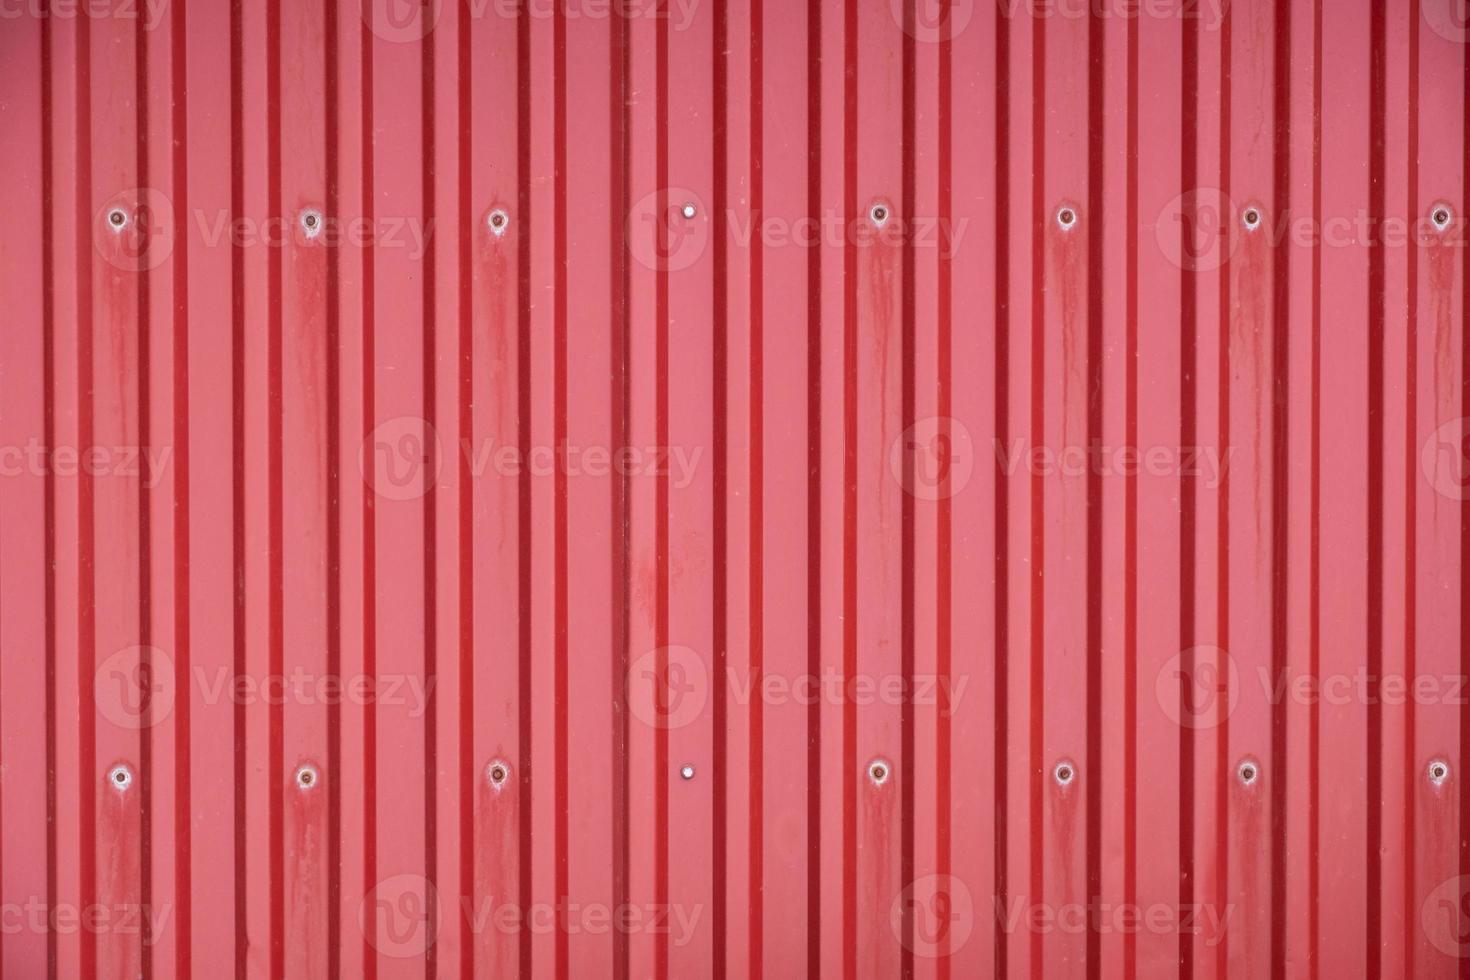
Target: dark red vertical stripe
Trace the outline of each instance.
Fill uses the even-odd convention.
[[[269,677],[282,677],[284,672],[283,597],[283,500],[282,277],[282,248],[274,247],[268,250],[267,332],[268,508]],[[271,980],[282,980],[284,973],[284,901],[283,704],[275,698],[269,706],[269,780],[270,902],[269,958]],[[266,17],[268,150],[267,213],[283,222],[282,199],[280,0],[268,0]]]
[[[1417,381],[1418,363],[1418,269],[1419,243],[1416,236],[1406,247],[1404,426],[1405,555],[1404,560],[1404,677],[1416,677],[1417,531],[1418,441]],[[1414,975],[1419,919],[1416,913],[1416,781],[1418,766],[1416,759],[1416,706],[1414,697],[1404,700],[1404,731],[1402,783],[1404,792],[1404,863],[1403,932],[1407,975]],[[1408,0],[1406,16],[1408,39],[1407,89],[1408,115],[1407,121],[1408,171],[1406,183],[1407,213],[1413,222],[1418,216],[1419,103],[1418,98],[1420,6],[1418,0]]]
[[[565,904],[569,890],[568,695],[568,482],[565,456],[561,451],[568,439],[567,404],[567,190],[566,25],[564,4],[556,4],[553,17],[553,155],[554,184],[553,273],[553,424],[556,465],[553,480],[554,506],[554,690],[553,694],[554,728],[555,893],[559,909],[555,939],[555,970],[558,980],[567,978],[569,950]]]
[[[611,138],[610,199],[618,203],[610,227],[612,266],[610,306],[613,332],[610,396],[610,415],[616,450],[623,451],[629,444],[630,364],[629,322],[630,268],[622,219],[629,212],[630,142],[628,135],[629,105],[628,81],[630,52],[626,17],[613,17],[610,42],[609,123]],[[611,759],[615,800],[611,841],[613,890],[616,901],[625,906],[630,898],[628,870],[630,843],[628,763],[629,712],[627,701],[630,631],[629,475],[624,467],[612,482],[613,545],[612,549],[614,604],[617,615],[612,685],[620,704],[614,715]],[[626,930],[613,930],[613,980],[627,980],[629,973],[629,944]]]
[[[146,263],[138,273],[136,296],[138,361],[136,382],[138,430],[137,445],[151,451],[151,273]],[[145,664],[152,666],[153,619],[152,612],[151,491],[149,487],[151,476],[143,465],[138,482],[138,564],[139,640]],[[152,762],[152,726],[142,725],[139,732],[139,781],[140,797],[139,848],[140,904],[144,910],[151,909],[153,888],[152,857],[153,796],[155,783]],[[136,132],[135,158],[138,186],[149,187],[148,36],[143,17],[134,21],[134,92]],[[145,915],[140,937],[141,980],[151,980],[153,973],[153,937]]]
[[[1215,906],[1227,908],[1229,889],[1229,795],[1226,790],[1230,761],[1229,711],[1221,709],[1216,745],[1215,842]],[[1217,349],[1218,353],[1218,413],[1217,447],[1231,446],[1231,396],[1232,272],[1228,246],[1219,273]],[[1221,650],[1230,651],[1230,473],[1222,468],[1218,497],[1216,561],[1217,595],[1217,641]],[[1232,16],[1228,9],[1221,24],[1219,100],[1220,162],[1221,200],[1231,200]],[[1228,976],[1230,935],[1226,932],[1214,949],[1218,976]],[[1221,674],[1218,704],[1229,705],[1229,677],[1227,672]],[[1220,217],[1222,228],[1226,235],[1234,235],[1234,213]]]
[[[808,675],[820,676],[822,665],[822,495],[821,491],[822,439],[822,320],[821,315],[822,247],[818,243],[807,248],[807,419],[808,443],[807,528],[807,617]],[[808,976],[819,976],[821,960],[821,894],[822,850],[821,833],[822,747],[821,728],[822,704],[815,698],[808,707],[807,728],[808,793],[807,798],[807,937],[806,961]],[[822,105],[821,90],[822,0],[807,0],[807,100],[808,122],[807,163],[807,218],[817,221],[822,213],[821,163]]]
[[[951,715],[953,708],[948,695],[951,676],[952,640],[952,500],[949,494],[941,494],[936,506],[935,637],[939,698],[936,706],[935,779],[935,874],[947,877],[951,871]],[[953,247],[942,249],[937,256],[937,376],[935,381],[937,410],[946,438],[952,439],[952,271]],[[938,118],[937,205],[940,228],[952,228],[952,36],[946,29],[938,44]],[[952,942],[947,934],[936,967],[937,980],[948,980],[951,970]],[[942,23],[949,24],[953,8],[946,2]]]
[[[190,625],[190,547],[189,304],[187,215],[188,211],[188,143],[186,73],[187,58],[185,5],[179,3],[171,10],[172,173],[175,220],[173,254],[173,424],[174,638],[175,676],[189,678],[191,668]],[[191,700],[187,693],[174,703],[174,824],[176,928],[175,975],[182,980],[191,978],[192,906],[191,895],[192,851],[190,773],[190,734]]]
[[[232,239],[231,293],[232,305],[231,346],[232,382],[232,556],[233,568],[232,681],[245,676],[246,667],[244,475],[245,471],[244,413],[244,242],[238,235]],[[234,789],[234,848],[233,853],[236,980],[245,980],[248,939],[245,848],[247,747],[244,699],[236,699],[233,710]],[[243,217],[244,173],[242,18],[244,0],[233,0],[231,8],[231,218]]]
[[[1179,680],[1181,704],[1191,704],[1194,657],[1190,651],[1195,641],[1196,483],[1190,478],[1180,478],[1180,562],[1179,566],[1180,650],[1186,651]],[[1197,446],[1197,395],[1195,378],[1198,361],[1197,274],[1188,263],[1181,263],[1180,446]],[[1198,168],[1198,78],[1199,22],[1181,18],[1182,49],[1181,150],[1181,191],[1188,196],[1197,190]],[[1183,724],[1179,728],[1180,761],[1179,766],[1180,805],[1179,816],[1179,908],[1194,907],[1194,818],[1195,742],[1192,728]],[[1181,980],[1193,978],[1193,934],[1182,929],[1179,938],[1179,970]],[[1200,221],[1197,195],[1180,228],[1182,254],[1186,254]]]
[[[1087,328],[1088,398],[1088,445],[1101,445],[1103,441],[1104,369],[1103,359],[1104,205],[1105,87],[1104,19],[1094,10],[1089,18],[1088,141],[1088,324]],[[1101,808],[1104,773],[1101,722],[1102,657],[1102,536],[1103,498],[1101,469],[1094,466],[1087,471],[1086,644],[1086,860],[1087,894],[1092,905],[1102,902]],[[1089,980],[1099,978],[1101,966],[1101,935],[1099,917],[1089,917],[1086,947],[1086,970]]]
[[[532,488],[530,470],[523,467],[518,476],[518,741],[522,789],[526,795],[519,809],[518,872],[518,898],[521,909],[529,909],[532,899],[532,841],[529,821],[532,810],[533,778],[531,684],[532,632],[531,611]],[[531,222],[522,221],[517,236],[518,309],[517,314],[517,437],[521,460],[530,457],[531,302],[530,287],[531,265]],[[532,73],[530,43],[531,11],[522,6],[517,13],[517,214],[531,215],[531,181],[530,166]],[[529,930],[521,930],[519,937],[519,971],[522,976],[531,976],[533,949]]]
[[[474,826],[477,771],[474,749],[475,686],[474,665],[475,620],[474,613],[474,507],[476,486],[466,451],[458,453],[458,511],[459,748],[459,798],[460,896],[475,898],[474,871],[476,858]],[[474,314],[473,243],[475,239],[472,194],[473,167],[471,29],[468,3],[457,7],[458,211],[458,300],[459,328],[458,427],[463,446],[473,446]],[[460,974],[465,977],[473,976],[475,939],[470,916],[460,915]]]
[[[655,47],[656,185],[660,255],[667,254],[668,174],[668,17],[657,19]],[[657,477],[655,499],[655,608],[655,645],[658,653],[657,676],[668,682],[669,602],[669,484],[666,470]],[[669,739],[667,727],[660,725],[655,730],[655,823],[654,866],[655,905],[664,908],[669,896]],[[669,290],[667,265],[661,262],[655,278],[655,425],[657,446],[669,445],[669,353],[668,342],[669,316]],[[656,980],[668,980],[668,935],[662,932],[655,938],[654,971]],[[666,10],[666,0],[661,0],[659,10]]]
[[[1312,382],[1311,436],[1309,598],[1308,622],[1310,675],[1315,685],[1320,673],[1320,518],[1321,372],[1322,245],[1319,238],[1312,245],[1312,279],[1311,372]],[[1309,706],[1308,853],[1309,867],[1307,920],[1308,924],[1307,971],[1309,980],[1318,980],[1320,874],[1319,869],[1320,827],[1320,701],[1313,698]],[[1320,221],[1322,217],[1323,0],[1315,0],[1313,36],[1313,219]]]
[[[438,857],[437,673],[438,647],[437,479],[429,478],[423,500],[424,579],[423,584],[424,629],[423,665],[425,685],[424,743],[425,747],[424,796],[425,874],[429,903],[437,903]],[[437,235],[426,235],[422,274],[422,411],[429,431],[435,431],[437,419]],[[435,101],[435,31],[429,30],[421,41],[421,67],[422,211],[426,225],[437,214],[436,173],[437,161]],[[430,935],[424,963],[426,980],[433,980],[437,972],[436,929]],[[425,440],[425,473],[437,474],[440,467],[435,440]],[[429,922],[443,922],[436,914]]]
[[[716,0],[711,54],[712,72],[713,212],[712,221],[713,257],[712,298],[713,329],[711,389],[712,393],[712,539],[713,543],[711,644],[714,666],[712,689],[712,748],[715,773],[712,790],[712,951],[711,974],[716,980],[725,980],[727,941],[727,816],[729,777],[726,763],[727,689],[728,652],[727,648],[728,532],[727,522],[728,462],[727,420],[728,408],[728,240],[728,53],[729,11],[727,0]],[[751,41],[758,44],[757,13],[752,10]],[[757,919],[756,890],[752,889],[752,920]],[[755,50],[751,54],[751,78],[757,78]],[[758,957],[751,955],[752,971],[760,969]],[[752,132],[758,129],[752,107]]]
[[[857,396],[858,363],[857,332],[857,281],[855,244],[850,234],[844,238],[843,265],[844,352],[843,615],[843,906],[843,980],[856,980],[856,744],[857,730],[856,705],[846,691],[857,672]],[[846,0],[844,7],[844,171],[843,213],[848,221],[857,220],[856,172],[857,162],[857,0]]]
[[[764,249],[759,234],[750,241],[749,301],[750,449],[748,592],[749,596],[749,646],[751,690],[761,690],[764,665],[764,593],[763,589],[764,531],[763,465],[764,461],[763,360]],[[750,699],[749,790],[750,836],[748,862],[750,889],[748,917],[750,980],[756,980],[763,975],[763,902],[762,893],[764,846],[764,704],[761,696]],[[749,138],[750,204],[749,227],[760,228],[763,217],[764,195],[763,166],[763,0],[751,0],[750,47],[750,125]]]
[[[1124,695],[1123,714],[1124,768],[1122,861],[1123,865],[1123,902],[1127,907],[1137,904],[1137,796],[1138,572],[1138,481],[1136,471],[1126,476],[1124,511]],[[1138,328],[1139,296],[1138,263],[1139,187],[1139,38],[1138,17],[1131,18],[1127,23],[1126,161],[1125,332],[1125,446],[1138,447]],[[1123,935],[1123,974],[1131,978],[1136,973],[1137,932],[1129,931]]]
[[[377,849],[377,756],[376,694],[363,700],[363,883],[369,894],[376,885]],[[363,671],[377,691],[375,493],[364,491],[362,518],[363,550],[362,586],[363,616]],[[375,427],[375,271],[373,249],[362,249],[362,439],[366,445]],[[361,103],[362,127],[362,212],[367,227],[373,227],[375,216],[373,76],[373,35],[364,17],[360,37],[362,62]],[[362,952],[365,980],[377,980],[376,917],[370,917],[364,931]]]
[[[47,457],[44,479],[45,673],[46,821],[46,906],[56,906],[57,868],[56,630],[56,512],[54,467],[51,462],[55,441],[55,234],[52,57],[50,18],[40,19],[41,66],[41,124],[40,139],[41,161],[41,208],[43,372],[43,436]],[[57,931],[47,930],[47,979],[55,980],[57,973]]]
[[[328,497],[327,555],[327,666],[329,677],[341,678],[341,498],[340,447],[341,437],[340,250],[336,247],[327,248],[326,339],[326,462]],[[340,975],[342,935],[341,920],[341,804],[344,775],[341,770],[341,702],[334,700],[328,705],[327,720],[328,863],[327,948],[328,976],[334,980]],[[340,221],[339,166],[338,148],[339,118],[337,0],[325,0],[325,29],[324,48],[326,211],[329,220]]]
[[[1365,875],[1367,910],[1365,937],[1366,977],[1372,980],[1381,974],[1382,910],[1382,826],[1380,806],[1382,795],[1382,713],[1378,698],[1378,680],[1382,671],[1384,627],[1383,604],[1383,506],[1384,420],[1385,256],[1382,239],[1382,223],[1385,212],[1386,59],[1386,7],[1375,3],[1371,9],[1369,164],[1369,269],[1367,287],[1368,319],[1367,466],[1367,675],[1366,700],[1367,722],[1366,819],[1367,831]]]
[[[994,532],[996,555],[994,625],[995,684],[993,698],[994,724],[993,786],[995,839],[993,849],[995,880],[994,908],[1005,908],[1009,898],[1009,804],[1010,708],[1009,694],[1010,634],[1009,627],[1010,489],[1007,471],[998,455],[995,464]],[[995,13],[997,82],[994,101],[996,154],[994,196],[996,204],[995,242],[1008,242],[1010,233],[1010,19],[999,4]],[[995,248],[995,388],[994,397],[996,443],[1006,446],[1010,437],[1010,374],[1009,249]],[[994,975],[999,980],[1008,977],[1008,934],[1002,916],[994,916]]]
[[[79,786],[79,862],[83,908],[96,903],[96,814],[95,781],[96,760],[94,502],[94,475],[85,471],[78,483],[78,544],[79,562],[78,605],[79,761],[76,774]],[[77,18],[77,47],[75,71],[77,108],[75,193],[77,302],[77,418],[79,447],[89,447],[93,444],[92,361],[92,251],[89,235],[91,227],[91,172],[90,17]],[[93,976],[96,971],[96,934],[91,930],[82,930],[80,959],[83,976]]]
[[[1029,806],[1030,848],[1030,894],[1033,902],[1044,900],[1043,819],[1043,794],[1045,702],[1045,544],[1044,478],[1040,468],[1033,468],[1030,483],[1031,546],[1030,551],[1030,729],[1029,742],[1030,780]],[[1046,222],[1044,192],[1046,112],[1045,87],[1045,17],[1033,18],[1032,86],[1033,104],[1031,123],[1032,150],[1031,239],[1031,343],[1030,438],[1033,446],[1046,445],[1045,418],[1045,260],[1044,243]],[[1032,977],[1044,977],[1043,932],[1034,928],[1030,933]]]
[[[1272,570],[1271,651],[1272,677],[1287,677],[1289,608],[1289,484],[1291,455],[1290,434],[1290,249],[1279,246],[1273,249],[1272,428],[1272,501],[1271,506]],[[1287,742],[1287,701],[1278,701],[1272,705],[1271,734],[1272,769],[1271,774],[1271,967],[1273,980],[1284,980],[1286,965],[1286,868],[1288,759]],[[1291,4],[1278,4],[1275,9],[1274,138],[1273,224],[1291,213],[1291,41]]]

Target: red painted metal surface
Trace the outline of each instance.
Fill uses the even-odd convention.
[[[236,0],[0,5],[0,300],[0,967],[6,977],[1229,977],[1457,976],[1470,960],[1466,675],[1469,661],[1465,296],[1470,12],[1462,0],[998,0],[555,0]]]

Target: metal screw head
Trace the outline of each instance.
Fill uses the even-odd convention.
[[[685,202],[681,208],[681,214],[686,219],[690,219],[694,218],[697,212],[696,204],[690,202]]]
[[[1242,214],[1242,222],[1245,228],[1249,231],[1254,231],[1260,226],[1261,220],[1261,214],[1258,208],[1254,207],[1247,207]]]
[[[313,239],[320,235],[324,225],[324,219],[321,213],[314,209],[307,209],[300,214],[300,222],[304,235],[309,239]]]
[[[870,209],[869,216],[873,225],[880,228],[886,224],[890,216],[890,211],[888,207],[885,203],[880,202],[872,205]]]
[[[509,220],[508,215],[503,209],[497,208],[491,211],[487,217],[487,224],[492,234],[499,236],[504,234],[508,226]]]
[[[108,783],[119,791],[125,791],[132,785],[134,777],[130,768],[124,764],[118,764],[111,769],[108,774]]]
[[[1440,232],[1447,230],[1453,220],[1453,213],[1448,205],[1442,203],[1434,206],[1430,215],[1430,219],[1436,230]]]
[[[1252,760],[1248,759],[1241,762],[1238,767],[1237,772],[1238,777],[1242,784],[1249,786],[1256,782],[1260,775],[1259,766]]]
[[[1428,777],[1433,784],[1438,785],[1442,784],[1448,777],[1449,773],[1449,767],[1447,762],[1437,759],[1430,762],[1427,771]]]
[[[127,226],[128,220],[127,212],[122,207],[115,207],[110,209],[107,215],[107,219],[109,226],[115,230],[120,230]]]
[[[884,759],[875,759],[868,765],[868,773],[871,781],[876,785],[883,785],[888,779],[891,773],[891,767]]]
[[[295,780],[298,787],[303,790],[309,789],[315,786],[319,780],[319,775],[314,767],[308,764],[300,767],[295,774]]]
[[[680,775],[683,780],[693,780],[695,773],[695,769],[692,765],[686,764],[680,768]]]
[[[1076,224],[1077,216],[1075,209],[1069,206],[1063,206],[1058,210],[1056,219],[1059,226],[1064,230],[1069,230]]]
[[[487,767],[486,774],[490,785],[497,791],[503,787],[509,777],[509,765],[498,759],[492,761]]]
[[[1056,781],[1059,785],[1064,786],[1069,785],[1076,777],[1076,768],[1071,762],[1063,760],[1055,766],[1053,774]]]

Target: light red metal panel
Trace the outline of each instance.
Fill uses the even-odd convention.
[[[1030,3],[921,0],[569,0],[497,5],[493,0],[164,0],[0,9],[0,295],[11,318],[0,336],[0,970],[6,977],[824,977],[1449,976],[1466,972],[1470,847],[1465,831],[1467,506],[1465,290],[1470,19],[1461,0]]]

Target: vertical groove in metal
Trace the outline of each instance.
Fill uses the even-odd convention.
[[[1470,508],[1467,485],[1470,67],[1461,0],[1016,3],[719,0],[529,4],[202,0],[127,17],[106,5],[19,13],[0,35],[0,210],[12,217],[0,261],[0,566],[0,972],[22,976],[399,976],[825,977],[1446,976],[1466,973],[1470,711],[1455,697],[1470,668]],[[30,925],[32,910],[140,908],[138,930]],[[118,448],[138,453],[133,473],[75,461]],[[305,243],[307,211],[342,239]]]

